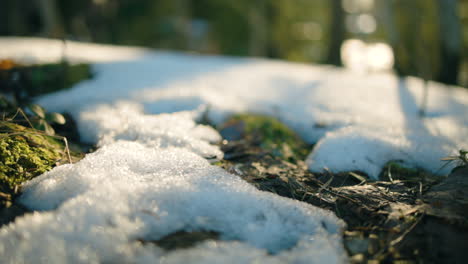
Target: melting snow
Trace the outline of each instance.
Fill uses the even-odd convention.
[[[468,90],[457,87],[449,87],[430,82],[427,118],[420,119],[418,114],[423,92],[423,82],[415,78],[400,80],[390,73],[378,73],[366,75],[326,66],[314,66],[259,59],[247,59],[155,52],[129,59],[129,48],[89,45],[79,43],[74,51],[70,43],[68,51],[74,61],[89,61],[89,55],[100,49],[108,50],[115,62],[109,63],[97,63],[94,68],[97,74],[94,79],[80,83],[72,89],[43,97],[38,101],[51,111],[71,111],[81,127],[83,138],[93,142],[104,133],[101,129],[91,129],[97,123],[119,131],[124,124],[134,126],[137,121],[129,120],[127,115],[113,117],[113,123],[107,120],[107,115],[88,111],[104,103],[113,107],[121,101],[129,101],[141,108],[140,115],[184,111],[200,112],[203,108],[208,109],[208,117],[217,124],[234,112],[256,112],[275,116],[294,129],[305,139],[312,143],[318,143],[307,160],[311,171],[322,171],[325,167],[335,172],[354,170],[362,171],[376,179],[384,164],[391,160],[403,160],[410,165],[443,174],[451,171],[449,166],[439,170],[443,165],[440,158],[456,153],[461,148],[467,148],[468,122]],[[149,129],[138,126],[121,133],[119,138],[144,133],[146,137],[152,137]],[[122,56],[118,56],[119,49],[125,49]],[[41,60],[42,53],[38,53],[36,59]],[[154,118],[141,116],[141,120]],[[49,40],[41,40],[45,46]],[[84,58],[78,57],[82,52]],[[102,61],[102,56],[96,60]]]
[[[71,89],[39,98],[38,102],[51,111],[68,111],[76,118],[83,140],[99,144],[101,148],[77,164],[60,166],[28,183],[21,201],[30,208],[45,211],[27,216],[0,230],[0,255],[12,262],[102,262],[233,263],[265,262],[338,263],[346,260],[339,233],[342,223],[328,212],[305,204],[258,191],[236,177],[210,164],[204,158],[221,158],[222,152],[210,143],[220,140],[219,135],[211,128],[197,124],[193,121],[205,114],[217,124],[234,112],[253,112],[274,115],[293,128],[308,141],[317,143],[306,161],[313,172],[327,168],[333,171],[360,170],[376,178],[385,162],[397,159],[434,172],[445,173],[451,168],[441,169],[440,158],[467,146],[468,124],[468,91],[431,82],[427,118],[418,118],[418,107],[421,103],[423,82],[411,77],[403,81],[388,73],[362,75],[333,67],[304,65],[268,60],[202,56],[70,42],[64,54],[73,62],[94,62],[95,78],[81,83]],[[49,62],[60,58],[60,42],[40,39],[0,38],[0,57],[8,57],[27,62]],[[194,248],[167,253],[152,245],[135,242],[139,239],[155,240],[178,230],[211,230],[221,233],[222,242],[205,242]]]
[[[258,190],[238,177],[230,174],[218,167],[210,165],[205,159],[184,148],[164,147],[148,147],[138,142],[121,140],[105,146],[73,165],[63,165],[27,183],[21,201],[32,209],[47,211],[29,215],[0,230],[0,256],[7,263],[131,263],[135,262],[150,263],[210,263],[247,263],[269,260],[280,263],[343,263],[346,257],[341,245],[340,230],[343,225],[332,213],[303,203]],[[223,242],[205,242],[194,249],[167,253],[150,244],[141,244],[138,240],[156,240],[180,230],[207,230],[219,232]],[[268,257],[268,252],[276,255]]]

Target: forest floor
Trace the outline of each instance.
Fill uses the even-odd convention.
[[[234,117],[218,128],[225,139],[219,144],[224,153],[224,159],[215,164],[240,177],[259,189],[304,202],[332,211],[347,223],[343,241],[352,263],[462,263],[467,259],[468,231],[468,165],[458,167],[447,177],[439,177],[423,171],[401,167],[398,163],[389,163],[382,172],[382,180],[376,181],[369,180],[363,173],[357,171],[337,174],[329,173],[318,174],[310,172],[303,161],[304,152],[311,147],[303,142],[293,132],[273,118],[248,114]],[[21,193],[21,188],[3,189],[0,195],[0,224],[5,225],[30,211],[15,200]],[[179,232],[153,242],[163,248],[170,250],[189,247],[207,239],[218,239],[218,234],[208,232]],[[59,160],[52,167],[68,162],[63,159]],[[80,155],[75,151],[74,161],[79,160]],[[77,129],[70,125],[68,130]],[[90,146],[83,145],[82,150]]]
[[[332,211],[348,225],[343,236],[344,245],[352,263],[464,263],[468,257],[468,169],[466,153],[462,153],[453,159],[462,163],[447,177],[440,177],[419,169],[406,168],[396,161],[390,162],[383,168],[379,180],[370,180],[365,173],[358,171],[338,173],[310,173],[304,160],[312,146],[303,141],[291,130],[274,118],[250,114],[236,115],[223,124],[215,126],[223,138],[219,145],[224,154],[224,158],[214,164],[237,176],[261,190],[304,202]],[[3,170],[7,178],[3,178],[0,188],[0,226],[13,222],[18,217],[31,212],[15,199],[21,194],[21,183],[34,177],[56,166],[70,162],[65,157],[64,145],[55,140],[53,145],[38,142],[38,137],[43,139],[49,136],[33,128],[10,125],[16,120],[8,120],[8,115],[12,113],[10,108],[0,121],[0,145],[8,147],[12,140],[24,142],[28,151],[40,150],[34,155],[41,155],[43,150],[55,152],[55,156],[38,170],[37,164],[28,164],[35,167],[23,170],[22,174],[27,176],[12,184],[8,182],[8,177],[15,177],[11,171]],[[166,249],[186,248],[206,239],[217,239],[217,234],[212,232],[179,232],[152,242]],[[80,143],[72,117],[67,116],[68,123],[64,126],[54,126],[59,137],[66,136],[73,151],[73,162],[77,161],[93,147]],[[2,168],[8,165],[6,160],[10,158],[4,152],[1,156],[0,164]],[[73,76],[71,83],[78,81],[81,77]],[[79,68],[80,74],[84,76],[88,75]],[[31,139],[27,134],[34,134],[35,138]],[[68,87],[71,82],[62,80]],[[53,83],[53,79],[46,79]]]
[[[348,224],[344,236],[345,246],[353,263],[462,263],[468,258],[468,165],[457,167],[448,177],[439,177],[420,170],[404,168],[393,162],[388,163],[382,172],[380,181],[369,180],[362,172],[351,172],[335,174],[331,173],[318,174],[310,172],[300,157],[278,154],[282,150],[292,148],[279,140],[274,148],[265,146],[265,130],[261,128],[250,130],[246,134],[246,129],[252,121],[252,117],[245,119],[235,118],[222,126],[221,134],[235,140],[226,141],[221,146],[226,156],[220,165],[230,172],[237,175],[262,190],[305,202],[333,211]],[[256,117],[254,122],[258,124],[276,122],[264,117]]]

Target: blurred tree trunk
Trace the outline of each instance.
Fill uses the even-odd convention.
[[[461,35],[461,28],[459,18],[457,12],[458,0],[437,0],[439,13],[440,41],[440,70],[436,80],[448,84],[457,84],[461,57],[462,42]]]
[[[176,34],[177,34],[175,46],[180,49],[189,49],[191,46],[191,5],[190,0],[178,0],[173,2],[176,12],[175,16],[177,17],[176,26]]]
[[[392,47],[394,54],[394,68],[397,74],[401,76],[406,76],[410,75],[422,77],[426,79],[431,77],[431,71],[433,64],[434,51],[430,54],[430,49],[431,45],[429,45],[431,35],[427,29],[431,25],[427,25],[428,21],[428,16],[422,9],[419,1],[395,0],[382,0],[378,1],[380,14],[386,33],[388,42]]]
[[[266,56],[268,51],[268,29],[267,8],[265,0],[256,0],[251,3],[249,10],[248,19],[250,30],[249,53],[250,56]]]
[[[49,37],[64,37],[64,31],[59,14],[57,10],[57,6],[55,0],[37,0],[37,4],[39,8],[39,12],[43,25],[42,35]]]
[[[377,2],[378,14],[381,19],[387,38],[388,43],[395,49],[399,40],[399,33],[395,19],[394,4],[395,4],[393,0],[380,0]]]
[[[345,38],[345,25],[344,21],[345,17],[344,11],[341,4],[342,0],[331,0],[330,7],[331,15],[330,40],[327,58],[327,63],[339,66],[342,65],[340,51],[343,42]]]

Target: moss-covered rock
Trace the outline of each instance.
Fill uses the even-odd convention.
[[[24,182],[33,178],[51,169],[64,155],[64,144],[58,139],[42,134],[35,130],[9,122],[4,121],[0,121],[0,184],[3,192],[9,192]]]
[[[23,106],[29,103],[32,98],[41,95],[69,88],[80,81],[92,78],[92,71],[90,65],[86,64],[80,64],[74,65],[66,62],[35,65],[24,65],[18,64],[13,61],[9,61],[8,67],[0,67],[0,87],[2,87],[2,92],[12,95],[15,99],[14,105]],[[2,100],[0,100],[0,110],[2,107]],[[17,106],[12,108],[14,112]],[[5,64],[5,59],[2,64]]]
[[[310,151],[310,146],[303,141],[295,132],[275,118],[268,116],[253,114],[240,114],[234,116],[225,123],[220,130],[224,138],[235,140],[241,138],[247,139],[247,141],[253,142],[257,141],[261,149],[272,153],[277,156],[291,160],[303,160]]]
[[[30,82],[31,87],[28,87],[29,96],[36,96],[72,87],[75,84],[83,80],[90,79],[92,76],[91,67],[87,64],[81,64],[73,65],[65,63],[57,63],[55,64],[46,64],[26,67],[22,69],[23,73],[28,77]]]

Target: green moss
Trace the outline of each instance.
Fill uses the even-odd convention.
[[[90,66],[86,64],[71,65],[66,62],[35,65],[23,65],[15,64],[13,68],[9,69],[0,69],[0,86],[4,92],[10,93],[14,96],[14,100],[3,98],[0,94],[0,111],[5,112],[15,112],[18,106],[19,108],[31,103],[31,98],[41,95],[69,88],[80,81],[92,78],[92,71]]]
[[[242,122],[244,125],[244,133],[248,136],[258,137],[261,143],[261,147],[266,150],[270,151],[274,154],[283,158],[290,159],[304,159],[310,150],[310,146],[305,143],[295,132],[275,118],[269,116],[250,114],[242,114],[233,116],[231,120],[235,122]]]
[[[24,85],[27,90],[29,96],[37,96],[43,94],[49,93],[68,88],[81,81],[92,77],[91,69],[89,65],[85,64],[72,65],[65,63],[57,63],[55,64],[47,64],[31,66],[20,68],[20,72],[22,72],[30,82]]]
[[[392,162],[388,162],[385,167],[388,169],[390,169],[392,173],[398,176],[404,177],[407,176],[411,176],[418,175],[419,171],[418,169],[407,167],[398,162],[390,161]]]
[[[5,188],[12,190],[18,185],[39,175],[49,170],[54,166],[56,162],[62,158],[64,146],[60,141],[52,137],[41,134],[34,130],[8,122],[0,121],[0,184]]]
[[[422,182],[431,183],[440,180],[440,177],[434,175],[422,169],[409,167],[403,163],[399,161],[389,161],[384,167],[381,172],[380,179],[393,181],[394,180],[399,180],[411,183],[411,182],[416,183]]]

